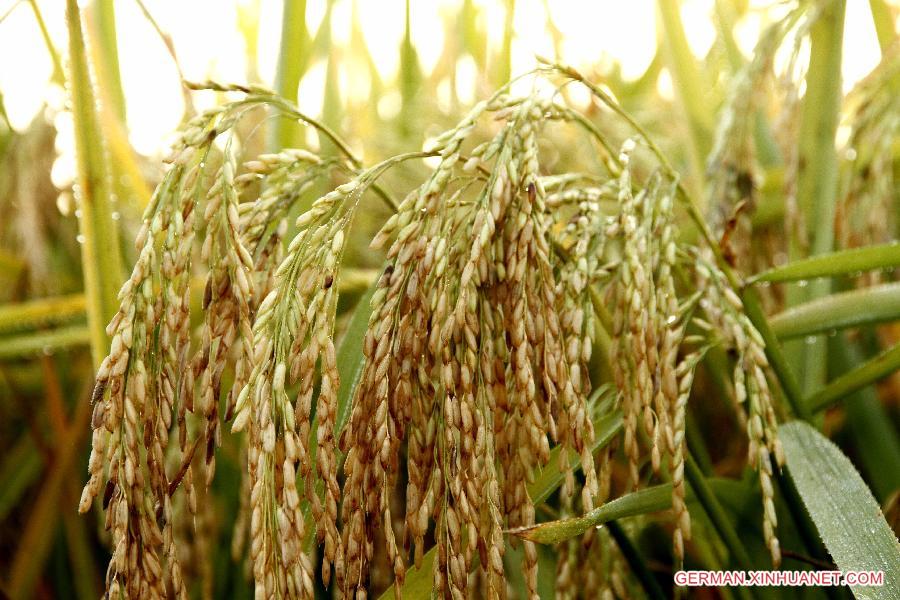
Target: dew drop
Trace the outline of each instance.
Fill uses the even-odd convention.
[[[75,217],[80,219],[82,215],[82,211],[79,207],[79,209],[76,209],[74,213]]]
[[[76,237],[76,241],[80,244],[84,244],[86,240],[85,236],[82,234],[78,234]]]
[[[111,216],[112,220],[116,221],[120,220],[121,216],[119,212],[117,211],[113,211],[111,214]]]
[[[817,338],[813,335],[812,335],[805,337],[805,342],[807,345],[811,345],[815,343]]]
[[[799,280],[797,283],[797,285],[801,288],[805,288],[808,284],[809,283],[808,280]]]

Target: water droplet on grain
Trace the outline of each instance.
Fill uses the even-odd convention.
[[[801,288],[805,288],[808,284],[809,283],[808,280],[799,280],[798,282],[797,280],[797,285]]]
[[[815,343],[817,339],[815,335],[810,335],[805,338],[805,342],[807,345],[811,345]]]
[[[80,244],[84,244],[86,240],[85,236],[82,234],[78,234],[76,237],[76,241]]]
[[[120,220],[121,216],[119,212],[117,211],[113,211],[111,214],[111,218],[115,221],[116,221]]]

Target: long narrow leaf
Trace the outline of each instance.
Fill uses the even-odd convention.
[[[791,262],[765,271],[749,279],[749,283],[801,281],[822,277],[832,277],[879,269],[900,267],[900,243],[892,243],[845,250],[818,255],[808,258]]]
[[[770,318],[772,328],[778,338],[785,339],[900,319],[900,282],[834,294],[790,308]]]
[[[598,507],[583,516],[541,523],[532,526],[513,529],[510,533],[524,539],[543,544],[555,544],[583,534],[591,528],[600,526],[610,521],[632,516],[662,511],[672,507],[672,484],[662,484],[633,492],[617,498]]]
[[[883,378],[900,369],[900,343],[874,357],[870,360],[832,381],[824,388],[808,399],[807,403],[811,410],[816,411],[824,410],[839,400]]]
[[[12,304],[0,305],[0,333],[33,329],[37,327],[60,323],[76,319],[85,315],[85,298],[83,294],[76,294],[72,295],[47,298]]]
[[[900,599],[900,544],[886,521],[877,502],[848,458],[830,441],[812,427],[802,422],[792,422],[779,427],[779,436],[783,444],[789,473],[821,537],[838,568],[844,571],[883,571],[885,584],[880,587],[851,586],[856,598],[877,599]]]
[[[87,326],[71,326],[45,331],[40,331],[18,336],[0,337],[0,359],[18,358],[30,356],[43,352],[50,352],[75,346],[87,346],[90,341],[90,333]]]

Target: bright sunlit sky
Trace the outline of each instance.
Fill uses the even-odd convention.
[[[272,85],[280,34],[281,0],[145,0],[145,5],[172,39],[184,74],[190,80],[246,81],[249,55],[238,24],[247,14],[259,20],[256,72],[264,84]],[[175,68],[160,39],[133,0],[121,0],[116,3],[119,53],[131,141],[138,152],[148,155],[160,154],[183,115],[183,101]],[[558,0],[550,3],[553,21],[564,37],[561,59],[576,66],[618,62],[626,78],[637,78],[652,60],[656,44],[655,0],[591,1]],[[11,123],[17,130],[26,127],[44,103],[61,107],[62,91],[47,84],[53,68],[28,3],[20,1],[0,27],[0,87]],[[404,0],[356,0],[365,41],[384,81],[391,82],[396,75],[404,21]],[[877,64],[880,54],[867,0],[847,0],[843,82],[845,91]],[[545,6],[543,0],[517,0],[514,21],[513,74],[534,67],[536,54],[552,55],[552,40],[546,28]],[[414,42],[425,73],[434,67],[444,44],[444,20],[459,4],[459,0],[413,1],[411,15]],[[684,0],[681,12],[691,48],[697,56],[703,56],[714,41],[713,0]],[[751,0],[749,15],[739,23],[735,35],[743,51],[749,55],[758,36],[764,10],[778,4],[772,0]],[[312,65],[300,85],[300,108],[316,115],[320,110],[326,66],[321,62]],[[486,22],[489,52],[499,49],[503,28],[503,3],[496,0],[474,0]],[[56,47],[65,55],[66,41],[63,0],[38,0]],[[368,73],[349,64],[341,70],[342,97],[364,98],[369,87]],[[333,44],[349,44],[353,0],[338,0],[332,19]],[[472,59],[461,59],[457,94],[466,102],[476,94],[465,74],[475,69]],[[311,33],[317,30],[325,12],[325,0],[308,0],[307,21]],[[672,93],[665,73],[660,79],[660,93]],[[0,0],[0,14],[6,13],[16,0]],[[65,137],[66,123],[58,122],[61,137]]]

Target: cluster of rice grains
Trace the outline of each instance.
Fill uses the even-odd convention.
[[[594,457],[598,381],[589,376],[595,331],[604,331],[600,361],[608,361],[624,425],[621,447],[627,462],[624,492],[646,482],[641,465],[673,483],[674,553],[680,561],[691,529],[685,499],[685,410],[703,344],[721,340],[736,348],[735,396],[747,408],[751,463],[758,466],[764,492],[766,541],[777,558],[771,458],[782,461],[761,341],[724,276],[703,252],[679,244],[675,216],[676,182],[664,169],[641,177],[633,165],[634,141],[628,140],[602,177],[542,174],[537,139],[545,122],[587,123],[585,118],[547,94],[516,96],[503,92],[476,106],[456,127],[437,138],[426,152],[400,155],[364,171],[353,157],[328,159],[291,149],[237,166],[233,128],[254,105],[269,104],[309,122],[281,100],[259,90],[236,89],[247,96],[191,120],[147,211],[137,243],[140,258],[120,294],[121,307],[108,329],[113,344],[97,375],[90,474],[79,509],[86,512],[101,489],[113,548],[106,586],[129,596],[186,596],[183,534],[201,547],[211,508],[201,501],[214,476],[221,418],[240,436],[247,466],[232,550],[240,556],[246,539],[256,598],[312,598],[317,577],[341,597],[367,598],[373,570],[386,564],[400,590],[409,562],[421,566],[427,543],[434,541],[433,585],[440,597],[507,597],[506,529],[535,524],[530,485],[550,461],[551,445],[560,445],[558,467],[564,474],[559,500],[562,515],[589,511],[610,496],[615,442]],[[409,193],[372,242],[387,254],[387,265],[375,285],[357,387],[341,392],[334,337],[340,267],[353,216],[363,194],[385,170],[405,159],[432,155],[436,166],[420,187]],[[625,592],[621,560],[604,532],[590,531],[581,542],[560,545],[556,590],[566,598],[591,589],[610,597]],[[330,172],[350,180],[316,200],[296,221],[294,238],[286,244],[286,216],[298,198]],[[527,594],[537,597],[537,548],[526,540],[522,549]],[[199,330],[191,331],[191,277],[200,270],[205,279]],[[679,303],[675,280],[695,277],[699,292]],[[699,323],[701,336],[685,334],[691,322]],[[691,319],[698,304],[709,320]],[[485,129],[494,132],[484,143],[475,140]],[[338,398],[350,397],[346,414]]]
[[[226,370],[235,381],[227,399],[227,419],[235,412],[237,393],[260,368],[256,363],[263,351],[253,338],[263,336],[257,303],[273,284],[272,273],[282,253],[283,216],[291,204],[328,165],[309,153],[294,150],[264,157],[247,165],[248,172],[236,177],[233,129],[248,110],[275,98],[264,91],[216,87],[220,91],[247,92],[246,99],[210,110],[189,121],[169,161],[170,167],[153,196],[135,243],[139,256],[131,275],[119,292],[120,308],[106,330],[112,338],[110,353],[99,368],[94,392],[93,437],[88,480],[78,509],[85,513],[106,484],[102,497],[114,550],[106,576],[109,595],[121,592],[130,597],[187,597],[183,563],[185,539],[175,540],[175,531],[192,530],[196,547],[193,559],[205,561],[203,532],[211,514],[198,503],[214,478],[216,449],[220,442],[219,407]],[[198,332],[191,332],[191,280],[195,275],[195,261],[203,268],[202,321]],[[239,204],[239,194],[260,177],[269,183],[258,202]],[[297,461],[295,439],[288,434],[279,435],[279,453]],[[259,450],[271,452],[275,434],[263,423],[252,431],[265,440]],[[298,504],[289,490],[294,477],[283,478],[289,507]],[[238,421],[246,424],[250,412],[238,410]],[[198,262],[194,246],[196,239],[202,239]],[[272,474],[271,460],[257,459]],[[262,545],[254,540],[254,559]],[[180,486],[185,492],[182,500],[175,492]],[[268,412],[260,410],[258,417],[265,419]],[[309,588],[309,577],[299,579]],[[283,521],[284,514],[269,515]]]
[[[580,453],[586,478],[584,504],[589,508],[598,489],[591,451],[593,432],[586,399],[590,386],[585,365],[590,356],[590,318],[571,296],[587,286],[589,274],[583,258],[576,269],[558,270],[550,236],[553,214],[547,206],[539,172],[537,133],[554,108],[536,97],[514,98],[503,95],[477,106],[457,127],[439,137],[433,145],[441,160],[424,185],[407,197],[373,242],[378,247],[393,239],[387,251],[389,262],[372,302],[372,314],[364,348],[366,361],[341,447],[347,452],[343,508],[348,590],[364,595],[366,565],[373,559],[373,532],[382,527],[397,581],[404,579],[406,548],[414,545],[415,563],[420,563],[431,520],[438,548],[433,577],[437,593],[460,598],[477,577],[486,597],[505,597],[503,528],[534,523],[534,509],[526,488],[539,467],[547,463],[551,438]],[[399,544],[392,527],[391,491],[397,480],[403,439],[407,441],[407,483],[404,532]],[[460,149],[485,111],[504,123],[494,138],[463,156]],[[532,596],[537,590],[537,554],[533,543],[524,543],[525,579]],[[476,554],[480,569],[469,575]]]

